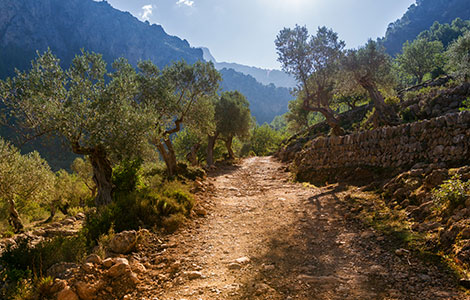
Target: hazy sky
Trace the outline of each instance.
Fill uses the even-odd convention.
[[[326,25],[339,33],[340,38],[346,42],[348,48],[356,47],[365,43],[368,38],[375,38],[383,36],[389,23],[401,17],[406,10],[416,0],[107,0],[114,7],[124,11],[128,11],[141,20],[147,20],[151,23],[161,24],[167,33],[178,36],[189,41],[192,46],[204,46],[209,48],[217,61],[235,62],[248,65],[269,68],[280,68],[275,50],[274,41],[279,31],[285,27],[292,27],[296,24],[306,25],[311,32],[315,32],[318,26]]]

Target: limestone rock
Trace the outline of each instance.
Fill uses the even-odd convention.
[[[81,300],[91,300],[95,299],[96,293],[97,292],[95,287],[91,285],[81,281],[80,281],[76,283],[75,286],[77,293]]]
[[[109,250],[115,253],[122,254],[126,254],[131,252],[135,249],[137,242],[137,232],[135,231],[124,231],[117,234],[115,234],[114,238],[110,241],[109,246]]]
[[[130,268],[129,265],[121,262],[118,262],[109,269],[106,273],[109,277],[118,277],[130,272]]]
[[[97,255],[96,254],[92,254],[88,256],[85,260],[86,263],[100,264],[102,263],[102,259]]]
[[[187,271],[189,272],[184,272],[185,277],[189,279],[190,280],[199,279],[203,277],[203,274],[199,271]]]
[[[236,258],[235,262],[242,265],[244,264],[248,264],[250,262],[250,258],[246,257],[242,257],[237,259]]]
[[[61,278],[67,274],[69,270],[70,270],[77,267],[77,265],[73,263],[68,263],[62,262],[53,265],[46,271],[47,275],[52,277],[55,278]]]
[[[59,292],[57,296],[57,300],[79,300],[79,298],[75,292],[67,286],[63,290]]]
[[[50,292],[53,294],[58,293],[60,291],[64,290],[67,286],[67,282],[64,280],[59,279],[55,279],[53,284],[52,285],[50,289]]]

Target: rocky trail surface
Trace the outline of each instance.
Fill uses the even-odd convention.
[[[345,192],[338,186],[319,188],[291,182],[284,165],[267,156],[245,159],[237,166],[225,168],[209,178],[214,188],[212,196],[204,202],[197,213],[202,216],[164,241],[152,250],[134,254],[147,267],[139,276],[140,281],[135,292],[127,299],[177,300],[258,299],[468,299],[448,272],[432,264],[426,263],[404,250],[396,251],[397,247],[385,236],[366,227],[348,217],[350,213],[342,202]]]

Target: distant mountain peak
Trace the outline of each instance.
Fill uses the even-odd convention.
[[[239,64],[235,63],[223,62],[218,62],[211,53],[209,49],[205,47],[200,47],[203,53],[203,57],[205,61],[209,61],[213,62],[215,66],[218,70],[227,69],[231,69],[253,77],[259,82],[265,85],[273,84],[278,87],[292,88],[296,86],[296,82],[293,77],[286,73],[282,71],[278,70],[266,69]]]

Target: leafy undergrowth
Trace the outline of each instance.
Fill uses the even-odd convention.
[[[113,169],[113,183],[116,187],[113,197],[113,203],[107,206],[96,208],[88,207],[85,211],[86,217],[83,227],[77,236],[49,238],[36,242],[28,238],[18,239],[4,250],[0,258],[0,299],[50,299],[41,292],[51,279],[47,275],[47,270],[52,266],[59,263],[79,263],[88,254],[95,253],[104,257],[107,245],[115,233],[127,230],[138,230],[143,228],[170,233],[176,230],[186,221],[195,203],[194,195],[190,192],[193,181],[205,175],[204,171],[200,169],[179,165],[180,176],[169,181],[165,176],[165,171],[159,167],[142,167],[140,162],[134,161],[125,163]]]

